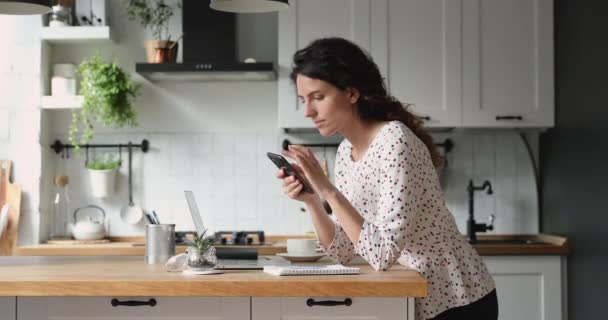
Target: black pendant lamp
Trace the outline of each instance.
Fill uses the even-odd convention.
[[[51,12],[51,0],[0,0],[0,14],[17,15],[32,15],[43,14]]]
[[[288,0],[210,0],[210,7],[215,10],[228,12],[239,13],[260,13],[277,11],[289,8]]]

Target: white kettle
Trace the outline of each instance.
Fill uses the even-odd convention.
[[[76,209],[74,212],[74,223],[72,226],[72,234],[75,240],[97,240],[105,238],[105,228],[104,224],[106,215],[104,210],[97,206],[93,205],[89,205]],[[101,212],[101,220],[95,220],[89,215],[87,220],[81,221],[78,220],[78,212],[84,209],[97,209],[98,212]]]

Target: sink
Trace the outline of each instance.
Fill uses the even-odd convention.
[[[522,239],[508,238],[506,239],[477,239],[477,242],[473,245],[540,245],[545,245],[549,243],[534,239]]]

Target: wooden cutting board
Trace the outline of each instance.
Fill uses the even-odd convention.
[[[0,160],[0,209],[6,204],[11,205],[8,212],[9,216],[5,229],[0,238],[0,256],[5,255],[13,255],[17,243],[18,225],[20,213],[21,191],[21,186],[9,182],[9,178],[11,170],[11,160]]]

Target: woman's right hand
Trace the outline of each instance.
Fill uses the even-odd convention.
[[[302,192],[303,184],[294,176],[290,176],[285,173],[284,169],[280,169],[277,173],[277,178],[282,180],[282,187],[283,191],[289,198],[307,203],[315,201],[320,201],[320,199],[316,193]],[[292,164],[292,167],[297,171],[299,175],[303,177],[304,173],[300,167],[296,164]]]

